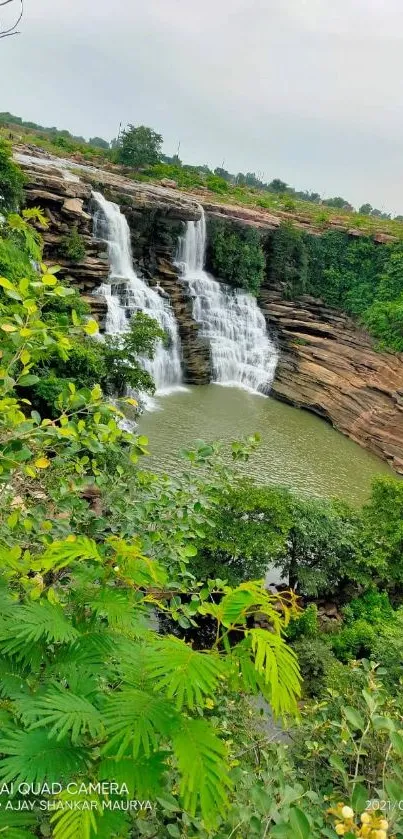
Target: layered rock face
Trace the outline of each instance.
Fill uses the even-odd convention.
[[[403,475],[403,356],[376,352],[374,341],[350,319],[337,311],[326,307],[322,302],[306,296],[295,302],[284,300],[280,291],[262,289],[260,303],[270,329],[278,336],[280,356],[271,395],[281,400],[316,413],[355,441],[389,462],[394,469]]]

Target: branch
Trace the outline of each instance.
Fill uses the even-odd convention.
[[[6,30],[0,31],[0,39],[11,36],[15,35],[20,34],[16,29],[22,18],[24,13],[24,9],[23,0],[20,0],[20,14],[15,22],[10,28]],[[0,7],[7,5],[14,0],[3,0],[0,3]]]

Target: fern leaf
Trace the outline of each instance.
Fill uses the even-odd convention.
[[[50,726],[49,739],[55,737],[56,741],[61,741],[70,733],[73,744],[77,743],[81,737],[87,734],[94,739],[100,737],[103,731],[102,717],[98,710],[85,698],[74,694],[60,687],[55,687],[43,697],[32,701],[30,711],[26,712],[26,720],[29,725],[30,719],[38,717],[37,721],[31,723],[30,730]]]
[[[180,793],[185,809],[195,816],[198,807],[207,826],[214,825],[218,813],[222,813],[226,809],[228,802],[227,794],[231,784],[226,765],[226,751],[224,745],[215,734],[210,726],[205,720],[184,718],[181,722],[181,729],[173,735],[173,746],[181,778],[180,785]]]
[[[11,810],[5,811],[3,810],[0,814],[0,836],[4,837],[4,839],[35,839],[35,835],[29,829],[30,826],[35,826],[36,822],[36,814]]]
[[[53,542],[39,558],[35,562],[33,566],[35,570],[47,571],[51,570],[55,571],[72,564],[77,560],[92,560],[98,562],[102,561],[96,544],[93,539],[83,536],[77,536],[74,541],[66,540]]]
[[[123,591],[117,588],[105,588],[97,593],[97,597],[89,602],[90,608],[96,613],[97,617],[105,618],[110,626],[114,629],[130,631],[135,631],[136,627],[142,623],[138,621],[137,610],[133,601],[126,591]]]
[[[224,666],[218,655],[196,651],[190,646],[181,640],[171,636],[170,637],[158,639],[153,649],[148,654],[148,658],[146,662],[146,670],[149,676],[154,680],[157,688],[166,692],[168,698],[174,698],[177,710],[181,710],[185,706],[192,709],[197,705],[203,705],[203,696],[212,696],[215,692],[219,678],[223,673]]]
[[[286,643],[282,637],[262,629],[253,629],[248,633],[251,643],[251,648],[254,655],[255,667],[258,673],[263,676],[270,690],[270,702],[275,714],[295,713],[297,709],[296,701],[300,694],[301,677],[296,654]]]
[[[118,810],[110,811],[102,808],[102,802],[97,795],[91,794],[90,800],[86,794],[70,794],[64,790],[56,799],[65,803],[65,809],[58,809],[51,817],[53,839],[110,839],[114,836],[124,839],[129,835],[130,824],[127,813]],[[94,809],[69,809],[67,804],[77,802],[81,805],[92,800],[95,804]]]
[[[0,661],[0,697],[11,699],[16,699],[24,695],[30,695],[30,690],[26,678],[26,672],[24,667],[11,659],[1,658]]]
[[[174,719],[174,713],[171,705],[164,700],[142,691],[133,689],[128,689],[109,699],[105,706],[103,717],[105,726],[109,739],[103,750],[103,754],[113,754],[118,760],[125,755],[130,748],[133,758],[137,757],[139,753],[144,753],[148,757],[157,747],[161,736],[165,737],[170,733]]]
[[[99,779],[108,781],[112,779],[121,786],[126,783],[130,798],[140,800],[149,799],[160,794],[163,786],[163,775],[167,770],[166,760],[170,753],[156,751],[148,757],[142,756],[135,760],[131,757],[124,757],[117,761],[113,758],[106,758],[101,762],[98,773]]]
[[[5,783],[13,782],[18,783],[41,783],[64,779],[77,772],[84,764],[85,756],[84,750],[73,746],[67,741],[57,742],[48,740],[48,730],[28,731],[20,730],[6,731],[0,739],[0,753],[6,756],[0,760],[0,778]]]
[[[4,652],[13,655],[24,645],[35,644],[42,640],[53,643],[68,643],[76,639],[79,633],[70,623],[59,606],[50,603],[44,600],[22,606],[14,607],[13,619],[0,626],[0,644]]]
[[[95,810],[78,808],[73,810],[61,808],[57,810],[51,818],[51,823],[53,823],[53,835],[54,839],[91,839],[98,834],[98,824],[103,815],[99,799],[95,794],[91,798],[96,804]],[[67,791],[63,791],[57,798],[58,802],[62,802],[66,804],[72,801],[72,797]],[[79,805],[83,805],[85,798],[80,795],[75,795],[74,799]]]
[[[280,633],[282,626],[282,620],[278,612],[274,607],[274,598],[264,589],[262,581],[254,581],[240,584],[237,588],[224,595],[219,604],[204,603],[200,610],[200,614],[210,614],[225,627],[245,626],[248,616],[252,615],[257,611],[264,614],[270,622],[276,632]]]
[[[129,544],[122,540],[112,536],[109,541],[116,553],[115,560],[121,569],[123,576],[129,578],[138,587],[152,585],[164,586],[167,582],[168,576],[166,569],[156,560],[143,555],[139,543]]]

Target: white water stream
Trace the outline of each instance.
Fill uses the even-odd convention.
[[[168,335],[166,343],[159,340],[153,360],[143,357],[141,360],[144,367],[150,374],[155,382],[157,393],[167,393],[179,387],[182,381],[180,338],[174,314],[169,303],[135,273],[132,259],[129,226],[118,205],[108,201],[101,193],[93,193],[93,199],[96,206],[94,217],[94,235],[107,243],[110,268],[108,283],[101,286],[97,292],[106,297],[107,305],[106,334],[118,335],[128,331],[131,316],[140,310],[156,320]]]
[[[268,393],[274,376],[278,355],[275,347],[268,335],[264,317],[257,304],[256,298],[240,289],[235,290],[224,284],[216,281],[204,271],[204,263],[206,244],[206,224],[203,209],[198,222],[188,222],[185,235],[180,239],[178,254],[178,263],[182,270],[182,275],[193,301],[193,316],[200,325],[200,334],[210,343],[214,381],[221,385],[241,387],[245,389],[263,394]]]

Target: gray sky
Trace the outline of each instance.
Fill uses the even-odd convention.
[[[119,121],[148,124],[164,135],[164,152],[173,154],[181,140],[181,157],[185,162],[224,166],[231,171],[261,171],[268,180],[279,176],[297,189],[308,188],[327,195],[342,195],[357,205],[365,201],[388,211],[403,213],[403,0],[157,0],[27,0],[21,35],[0,41],[0,77],[2,81],[0,110],[8,110],[26,119],[85,135],[116,136]],[[2,10],[5,23],[11,18],[11,9]]]

